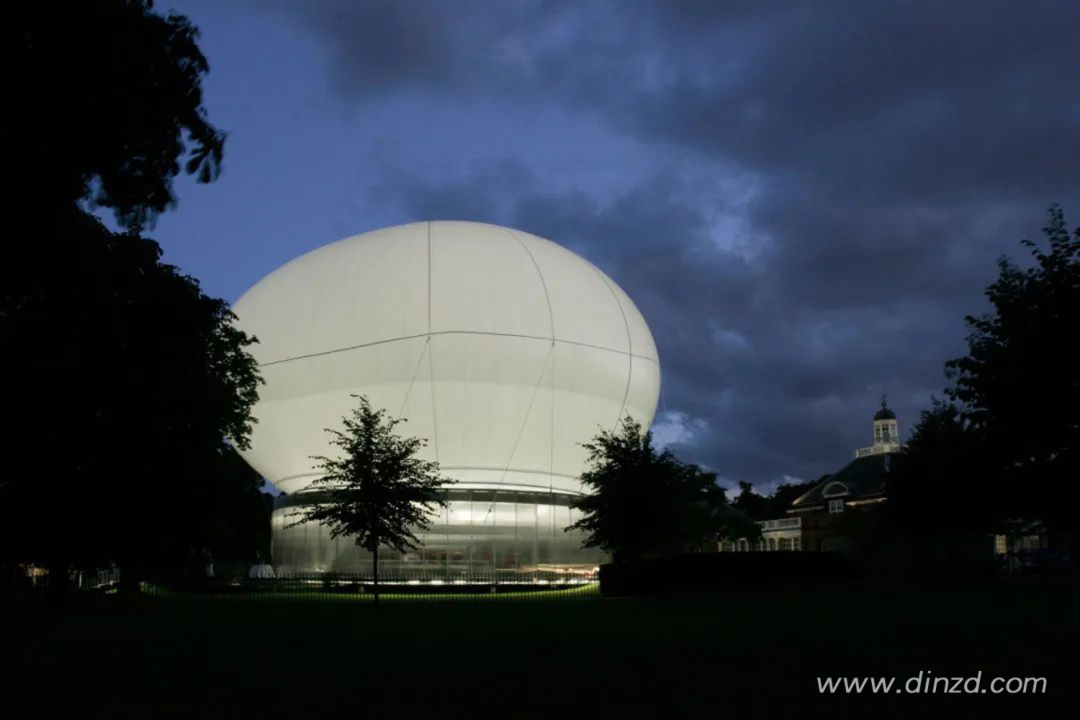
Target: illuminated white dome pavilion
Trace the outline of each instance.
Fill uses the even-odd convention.
[[[630,298],[594,265],[558,244],[521,231],[480,223],[439,221],[391,227],[341,240],[296,258],[257,283],[234,306],[241,328],[261,341],[251,348],[266,384],[261,388],[248,462],[283,493],[274,516],[275,563],[303,570],[364,570],[363,553],[343,539],[331,541],[325,529],[314,526],[283,527],[290,507],[317,501],[317,493],[306,491],[317,474],[310,456],[332,454],[325,428],[335,427],[356,405],[353,394],[364,394],[374,406],[406,420],[399,432],[428,439],[427,458],[439,461],[443,475],[459,481],[449,492],[450,507],[421,538],[425,547],[399,560],[403,567],[485,567],[500,570],[533,570],[546,566],[595,565],[598,556],[562,531],[577,515],[568,505],[580,494],[585,452],[581,445],[628,413],[648,428],[655,413],[660,383],[658,353],[647,325]]]

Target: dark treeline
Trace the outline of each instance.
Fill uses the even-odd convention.
[[[743,512],[749,517],[756,521],[761,521],[784,517],[794,501],[829,476],[826,475],[816,481],[800,483],[784,483],[779,485],[772,494],[763,496],[757,493],[751,484],[746,482],[739,482],[740,491],[732,503],[733,507]]]
[[[659,451],[654,447],[651,434],[631,417],[626,417],[615,431],[603,430],[584,446],[588,452],[588,466],[580,479],[591,492],[575,503],[584,516],[570,527],[587,533],[586,546],[600,548],[610,553],[616,563],[715,548],[719,538],[760,537],[760,529],[753,519],[729,502],[724,488],[717,484],[717,476],[696,465],[679,460],[670,450]]]
[[[993,310],[984,316],[967,317],[969,354],[946,364],[947,401],[933,400],[885,475],[886,503],[843,514],[832,523],[832,531],[867,551],[909,548],[983,547],[991,534],[1016,535],[1040,533],[1063,558],[1076,562],[1080,526],[1080,418],[1080,369],[1074,346],[1080,323],[1080,228],[1069,231],[1061,208],[1051,207],[1042,243],[1024,240],[1033,261],[1023,269],[1004,257],[999,262],[999,278],[985,291]],[[714,475],[652,448],[651,436],[630,420],[616,433],[603,432],[588,445],[590,466],[581,479],[594,493],[578,502],[586,517],[574,526],[589,533],[589,544],[612,551],[617,561],[672,555],[700,549],[716,539],[759,538],[758,521],[785,517],[793,501],[829,476],[807,483],[781,485],[771,496],[758,495],[749,483],[741,482],[739,494],[730,503]]]
[[[269,525],[259,479],[232,450],[246,444],[259,380],[253,358],[244,350],[255,340],[236,329],[227,302],[203,294],[196,279],[161,261],[161,248],[142,231],[175,202],[171,182],[183,169],[205,183],[218,176],[225,135],[208,123],[199,85],[209,67],[197,45],[198,31],[182,16],[157,14],[148,2],[103,1],[89,4],[18,3],[9,10],[2,33],[6,67],[19,69],[10,76],[0,126],[8,175],[1,214],[5,259],[0,265],[0,370],[5,386],[0,443],[0,563],[48,565],[51,586],[62,591],[70,570],[119,565],[122,586],[131,589],[150,570],[180,572],[194,557],[215,551],[245,559],[267,552]],[[87,210],[97,208],[111,210],[121,230],[115,233]]]
[[[1080,320],[1080,226],[1070,232],[1061,208],[1050,208],[1042,242],[1022,240],[1032,259],[1024,268],[1005,258],[1000,259],[998,279],[986,289],[992,310],[985,315],[967,317],[969,354],[946,364],[946,400],[936,400],[922,416],[889,476],[887,520],[896,531],[909,535],[936,536],[997,532],[1006,534],[1034,523],[1042,525],[1052,546],[1076,558],[1080,518],[1076,511],[1080,498],[1080,368],[1075,349]]]
[[[159,14],[146,0],[101,0],[90,3],[20,3],[9,9],[0,33],[4,64],[11,69],[0,124],[7,174],[0,216],[5,255],[0,265],[0,374],[5,386],[0,424],[0,564],[46,564],[59,591],[73,569],[118,565],[125,589],[153,572],[180,573],[207,554],[251,562],[268,551],[268,516],[259,478],[234,453],[247,445],[260,380],[248,347],[256,340],[235,329],[229,305],[202,292],[196,280],[162,261],[161,248],[143,232],[176,202],[171,183],[183,171],[206,183],[218,177],[224,158],[225,134],[208,122],[200,85],[210,66],[198,46],[198,32],[184,16]],[[1050,212],[1043,243],[1024,242],[1033,257],[1025,268],[1002,259],[997,281],[986,290],[993,310],[984,317],[969,317],[968,354],[949,363],[946,399],[925,412],[888,478],[888,504],[855,517],[874,533],[935,536],[999,532],[1019,523],[1041,522],[1055,543],[1075,552],[1080,516],[1080,368],[1073,345],[1080,319],[1080,228],[1070,232],[1060,208]],[[628,421],[616,433],[602,434],[588,446],[594,462],[581,479],[596,492],[581,502],[591,543],[627,557],[683,552],[722,537],[757,537],[757,520],[781,517],[804,487],[784,486],[767,498],[746,487],[730,502],[714,475],[653,448],[650,435]],[[108,229],[90,210],[112,212],[119,230]]]

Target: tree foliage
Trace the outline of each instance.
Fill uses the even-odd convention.
[[[189,479],[185,486],[184,503],[201,508],[199,512],[192,513],[193,524],[189,528],[190,538],[190,550],[207,549],[216,561],[226,560],[240,563],[269,562],[271,555],[271,524],[272,496],[262,491],[263,479],[234,449],[226,449],[219,456],[213,473]]]
[[[4,143],[7,175],[15,181],[4,191],[20,210],[46,212],[48,208],[81,200],[112,209],[122,226],[147,225],[161,212],[173,205],[172,181],[183,169],[205,183],[219,175],[225,135],[208,122],[202,103],[201,81],[210,68],[197,43],[199,32],[186,17],[176,14],[158,15],[149,0],[100,0],[70,3],[46,2],[16,3],[6,9],[3,36],[4,66],[12,70],[7,76],[5,109],[0,116],[0,142]]]
[[[1009,495],[985,460],[984,438],[957,404],[934,400],[932,409],[923,412],[902,452],[895,455],[886,478],[888,503],[887,516],[891,526],[907,535],[928,536],[969,532],[986,533],[996,529],[998,516]]]
[[[216,475],[232,444],[246,448],[251,427],[250,409],[259,396],[257,363],[245,349],[255,340],[235,327],[228,303],[205,295],[195,280],[162,261],[159,245],[135,233],[112,233],[96,219],[73,207],[42,223],[34,240],[54,251],[56,260],[27,283],[4,286],[0,311],[0,344],[6,349],[5,370],[11,380],[0,432],[6,463],[0,474],[1,499],[16,538],[5,549],[17,552],[19,560],[54,564],[119,562],[128,566],[167,565],[195,538],[201,504],[180,502],[179,493]]]
[[[0,478],[0,559],[50,564],[61,580],[70,564],[121,563],[125,585],[139,578],[142,567],[168,568],[184,557],[188,548],[221,536],[230,491],[254,503],[251,474],[236,472],[234,446],[246,447],[259,380],[255,361],[245,350],[255,340],[236,329],[227,303],[204,294],[195,280],[161,261],[161,248],[141,235],[141,227],[173,204],[172,181],[183,168],[205,183],[220,171],[224,136],[207,121],[200,84],[208,69],[194,26],[183,16],[154,14],[150,1],[102,0],[80,3],[17,3],[7,10],[2,31],[5,66],[11,69],[0,125],[8,176],[0,219],[8,253],[0,268],[0,370],[8,385],[0,427],[0,448],[6,460]],[[79,204],[111,208],[127,233],[113,233]]]
[[[639,424],[627,415],[615,431],[602,430],[591,442],[583,444],[588,452],[588,466],[580,480],[592,492],[574,503],[584,516],[568,528],[586,532],[585,547],[598,547],[611,553],[617,562],[695,550],[722,535],[748,533],[753,537],[758,527],[728,505],[724,489],[717,484],[715,475],[694,465],[681,462],[669,451],[658,452],[653,446],[651,432],[644,432]]]
[[[989,530],[1015,518],[1044,520],[1058,531],[1077,531],[1075,508],[1080,501],[1080,368],[1074,349],[1080,321],[1080,228],[1069,232],[1062,210],[1055,206],[1049,210],[1043,245],[1025,239],[1021,244],[1030,250],[1032,262],[1024,268],[1005,258],[998,260],[999,277],[985,291],[993,310],[984,316],[968,316],[968,354],[947,363],[949,403],[938,403],[924,414],[904,452],[899,457],[890,480],[890,496],[898,522],[910,528],[946,527]]]
[[[771,495],[764,496],[758,494],[749,482],[739,482],[740,492],[731,503],[733,508],[741,511],[754,520],[759,521],[784,517],[788,510],[796,499],[810,490],[828,476],[826,475],[816,481],[800,483],[784,483],[778,486]]]
[[[986,291],[995,311],[986,317],[967,317],[969,354],[948,364],[954,384],[948,394],[962,405],[966,418],[983,439],[982,452],[988,453],[996,474],[1016,492],[1016,509],[1024,513],[1036,513],[1056,526],[1075,525],[1075,508],[1080,498],[1080,364],[1076,359],[1076,339],[1080,322],[1080,227],[1069,232],[1062,209],[1052,206],[1044,229],[1045,245],[1023,240],[1034,262],[1024,269],[1002,259],[999,263],[999,277]]]
[[[299,510],[300,519],[294,523],[318,522],[328,526],[332,537],[346,536],[374,555],[376,588],[378,581],[378,548],[384,545],[403,553],[419,544],[415,531],[425,529],[438,508],[445,508],[447,503],[440,491],[453,482],[440,476],[438,463],[416,457],[427,440],[399,436],[395,428],[405,420],[389,417],[384,409],[374,410],[365,396],[353,396],[359,400],[359,406],[343,419],[344,430],[326,429],[334,438],[330,443],[339,449],[340,455],[334,458],[320,456],[313,458],[323,474],[313,482],[313,487],[327,489],[329,501]]]

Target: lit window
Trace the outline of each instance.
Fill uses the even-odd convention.
[[[792,551],[801,551],[801,537],[796,537],[792,538]]]
[[[829,500],[829,513],[832,514],[842,513],[844,509],[844,501],[839,499],[835,500]]]

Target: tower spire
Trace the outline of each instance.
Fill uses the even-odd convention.
[[[874,435],[874,441],[871,447],[858,449],[855,457],[895,452],[900,449],[900,443],[897,418],[894,412],[887,405],[887,395],[883,393],[881,398],[880,408],[873,417]]]

